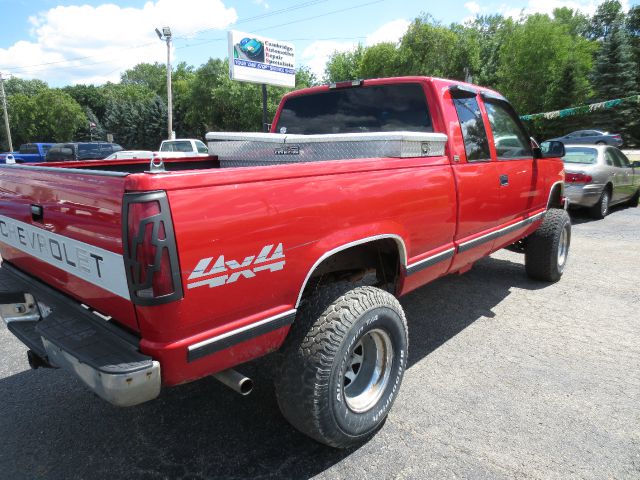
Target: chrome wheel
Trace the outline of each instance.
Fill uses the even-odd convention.
[[[569,234],[568,227],[564,227],[561,232],[561,234],[558,246],[558,252],[557,259],[559,273],[563,271],[567,258],[569,247]]]
[[[393,359],[393,347],[389,335],[381,329],[374,329],[366,334],[357,342],[349,353],[343,378],[344,395],[347,406],[356,413],[363,413],[373,408],[384,393],[389,381]]]
[[[607,190],[605,190],[602,195],[600,209],[601,207],[601,213],[602,217],[606,216],[608,212],[609,200],[609,195]]]

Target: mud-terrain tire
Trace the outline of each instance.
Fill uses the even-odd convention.
[[[552,208],[547,211],[544,219],[538,229],[527,238],[525,256],[525,268],[529,277],[538,280],[550,282],[557,282],[562,275],[567,261],[571,238],[571,219],[565,210]]]
[[[595,219],[603,219],[608,215],[611,198],[611,193],[608,186],[604,188],[604,189],[598,201],[594,206],[590,207],[588,211],[590,216]]]
[[[398,393],[406,365],[408,349],[408,335],[405,315],[399,302],[390,294],[378,288],[367,286],[351,288],[341,282],[321,289],[301,308],[295,323],[281,351],[279,370],[275,382],[277,400],[283,415],[295,428],[319,442],[337,448],[344,448],[365,441],[382,426]]]

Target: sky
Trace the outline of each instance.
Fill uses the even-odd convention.
[[[149,0],[106,1],[102,0],[0,0],[0,71],[5,77],[38,78],[53,86],[83,83],[103,84],[108,81],[118,81],[121,73],[141,62],[166,62],[166,46],[156,35],[154,29],[169,26],[173,34],[172,63],[185,62],[198,68],[210,58],[223,58],[227,56],[227,31],[233,29],[293,43],[295,47],[296,67],[307,65],[321,80],[327,58],[335,51],[349,50],[359,43],[367,45],[398,40],[415,18],[428,14],[445,24],[473,19],[477,15],[496,14],[517,17],[522,13],[550,13],[555,7],[564,6],[592,15],[601,0],[455,0],[441,1],[377,0]],[[625,11],[640,0],[622,0]]]

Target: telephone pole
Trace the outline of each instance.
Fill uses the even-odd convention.
[[[155,30],[160,40],[166,41],[167,49],[167,84],[168,116],[168,139],[173,139],[172,116],[172,77],[170,53],[170,49],[172,34],[169,26],[162,27],[162,32],[156,28]]]
[[[2,103],[4,114],[4,119],[6,132],[8,141],[9,151],[13,153],[13,148],[10,129],[6,98],[4,87],[4,79],[0,71],[0,92],[2,96]]]

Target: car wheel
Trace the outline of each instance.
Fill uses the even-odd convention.
[[[589,209],[589,213],[592,218],[598,219],[602,219],[606,217],[609,212],[610,196],[610,191],[609,187],[605,187],[597,203]]]
[[[557,282],[561,277],[567,262],[571,238],[571,222],[568,213],[561,209],[548,209],[543,221],[536,231],[527,237],[525,255],[525,270],[530,278],[550,282]]]
[[[342,448],[360,443],[368,438],[381,427],[398,393],[407,360],[408,337],[406,320],[400,303],[390,294],[378,288],[363,286],[347,290],[344,283],[339,283],[320,290],[301,310],[281,352],[279,372],[275,380],[277,401],[284,417],[301,432],[320,442],[333,447]]]

